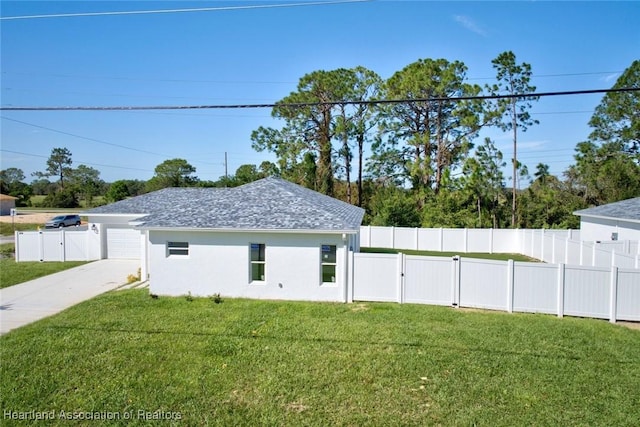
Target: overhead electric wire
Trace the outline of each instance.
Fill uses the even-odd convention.
[[[105,167],[114,168],[133,170],[137,171],[150,172],[154,172],[146,169],[135,168],[122,166],[110,165],[95,163],[80,161],[77,162],[80,164]],[[4,149],[0,149],[1,152],[5,152],[14,154],[23,155],[34,157],[45,158],[49,158],[49,156],[40,155],[10,150]]]
[[[536,93],[514,94],[467,96],[449,97],[412,98],[384,100],[368,100],[362,101],[344,100],[321,102],[295,103],[244,104],[214,105],[133,106],[73,106],[63,107],[59,106],[51,107],[4,107],[0,107],[0,111],[123,111],[146,110],[182,110],[205,109],[233,109],[278,108],[299,108],[328,105],[365,105],[434,102],[452,102],[478,100],[512,99],[523,98],[536,98],[554,96],[583,95],[587,94],[632,92],[640,91],[640,88],[629,87],[627,88],[620,88],[562,91]]]
[[[119,144],[112,143],[105,141],[93,138],[83,136],[59,130],[35,124],[26,122],[20,120],[14,119],[4,116],[0,116],[0,118],[6,120],[49,131],[73,137],[103,144],[120,148],[138,152],[146,154],[156,155],[162,157],[170,158],[175,156],[169,155],[135,148]],[[193,161],[199,163],[210,165],[218,165],[210,162],[199,161]]]
[[[54,18],[84,17],[95,16],[133,15],[150,14],[161,14],[176,13],[199,12],[222,11],[236,10],[259,9],[282,8],[293,7],[310,6],[329,5],[368,2],[372,0],[339,0],[335,1],[308,2],[300,3],[290,3],[262,5],[232,6],[208,7],[203,8],[147,10],[131,11],[95,12],[71,13],[50,14],[34,15],[18,16],[0,17],[0,20],[16,20],[31,19]]]

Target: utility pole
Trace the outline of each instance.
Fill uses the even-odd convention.
[[[227,159],[227,153],[225,150],[224,157],[225,177],[225,187],[228,180],[228,169],[227,164],[228,166]]]

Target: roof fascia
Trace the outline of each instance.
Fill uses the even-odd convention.
[[[153,231],[177,231],[200,232],[217,232],[240,233],[274,233],[297,234],[358,234],[359,230],[348,229],[340,230],[326,230],[304,229],[257,229],[235,228],[206,228],[184,227],[170,227],[148,226],[141,225],[136,227],[137,229]]]
[[[587,213],[579,213],[579,210],[578,212],[574,212],[574,214],[578,216],[583,217],[602,219],[616,221],[620,221],[636,223],[640,223],[640,220],[636,219],[632,219],[617,217],[598,215],[591,214]]]

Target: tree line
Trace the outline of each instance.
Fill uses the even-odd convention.
[[[99,203],[111,202],[166,187],[187,186],[233,187],[270,175],[275,175],[366,209],[365,222],[374,225],[441,227],[485,227],[504,228],[577,227],[578,219],[571,212],[585,207],[640,196],[640,118],[640,91],[606,93],[588,123],[592,130],[587,141],[577,142],[573,164],[560,176],[550,175],[548,165],[539,163],[532,172],[517,157],[518,134],[539,123],[528,113],[537,97],[521,95],[534,93],[531,64],[518,63],[513,52],[503,52],[491,62],[496,72],[495,82],[481,87],[466,80],[467,67],[461,62],[442,59],[420,59],[384,80],[372,70],[361,67],[314,71],[301,78],[296,90],[277,102],[271,114],[283,124],[280,128],[260,127],[252,132],[250,139],[254,150],[274,153],[276,162],[240,166],[235,174],[215,181],[197,179],[196,168],[183,159],[170,159],[158,165],[149,181],[123,180],[108,184],[99,179],[99,171],[85,165],[72,168],[71,153],[65,148],[53,148],[45,171],[34,174],[38,179],[28,186],[20,169],[10,168],[0,172],[0,184],[3,193],[21,196],[21,203],[28,203],[29,194],[46,194],[45,204],[72,207],[82,201],[85,206],[91,206],[99,195]],[[514,156],[507,160],[490,138],[478,141],[480,131],[489,126],[510,133]],[[640,61],[634,61],[617,80],[613,88],[640,88]],[[506,95],[519,97],[488,99],[480,95]],[[511,177],[505,177],[504,172],[509,165]],[[375,102],[387,100],[404,100],[400,102]],[[518,186],[521,181],[525,182],[525,190]]]

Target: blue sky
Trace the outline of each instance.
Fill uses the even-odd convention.
[[[518,62],[530,62],[534,74],[532,82],[542,92],[610,88],[623,70],[640,56],[640,2],[475,2],[379,1],[281,7],[282,1],[169,2],[93,1],[39,2],[1,1],[1,106],[95,106],[198,105],[276,102],[295,90],[298,80],[308,72],[363,65],[386,78],[420,58],[440,58],[467,64],[469,82],[483,85],[493,81],[492,59],[505,50],[513,50]],[[22,169],[30,182],[32,172],[42,170],[53,147],[67,147],[73,154],[74,165],[87,164],[100,170],[103,180],[150,179],[156,165],[169,158],[182,157],[196,167],[199,178],[213,181],[224,174],[224,152],[228,153],[228,170],[232,174],[239,165],[275,159],[268,153],[258,153],[251,149],[250,133],[260,126],[280,126],[270,118],[270,109],[243,110],[36,112],[1,111],[1,168],[16,167]],[[573,162],[574,147],[590,133],[587,123],[602,95],[542,98],[531,111],[540,123],[519,136],[519,158],[533,173],[538,162],[549,164],[551,173],[559,175]],[[13,19],[7,17],[53,14],[253,6],[260,8],[177,13]],[[512,156],[510,135],[489,129],[482,133],[492,137],[507,160]]]

